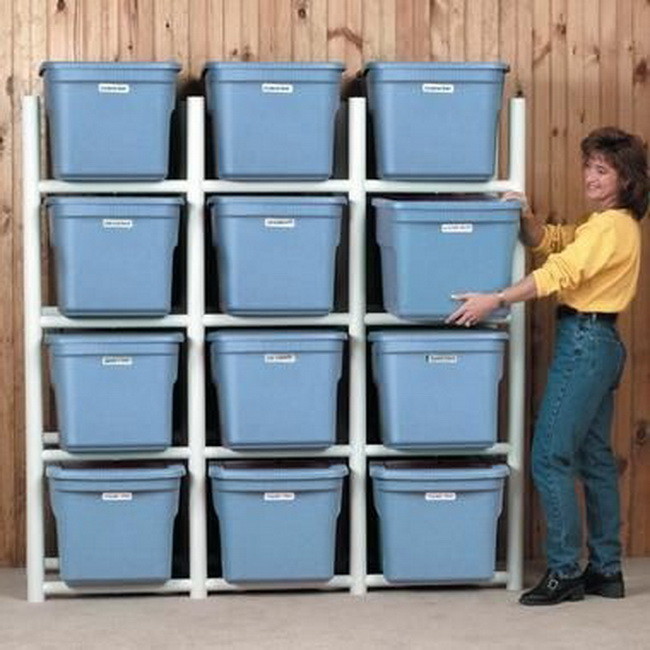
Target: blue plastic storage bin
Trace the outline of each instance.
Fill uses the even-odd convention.
[[[137,450],[161,450],[171,445],[173,387],[177,378],[179,349],[184,336],[179,333],[124,333],[102,334],[93,333],[67,334],[47,334],[45,339],[50,351],[51,375],[55,396],[60,436],[60,444],[63,449],[74,452]]]
[[[440,582],[451,583],[489,581],[494,576],[497,522],[501,511],[504,479],[508,474],[508,467],[503,465],[481,468],[438,468],[414,461],[385,461],[370,463],[375,508],[379,516],[380,546],[383,574],[387,581],[399,583]]]
[[[497,291],[511,284],[513,255],[516,242],[521,204],[517,201],[472,198],[463,200],[422,201],[396,201],[384,199],[372,199],[377,216],[376,237],[381,250],[382,282],[384,304],[387,311],[405,319],[443,320],[460,305],[450,295],[471,291]]]
[[[171,578],[172,558],[173,524],[178,508],[181,477],[186,474],[183,465],[171,465],[163,467],[121,468],[74,468],[50,465],[47,469],[52,507],[56,519],[61,579],[71,586],[81,586],[97,583],[145,583],[164,582]]]
[[[503,360],[507,334],[503,332],[474,330],[465,332],[416,330],[404,331],[385,330],[371,333],[373,377],[378,389],[381,438],[385,446],[399,448],[474,447],[483,448],[496,443],[498,424],[498,391],[503,369]]]
[[[317,315],[329,313],[333,308],[336,252],[340,238],[342,210],[346,200],[342,197],[224,197],[210,197],[208,201],[212,216],[212,237],[217,256],[221,309],[227,313],[243,315]]]
[[[327,447],[335,442],[336,430],[337,388],[342,370],[342,350],[346,336],[343,332],[320,330],[296,331],[258,330],[234,332],[229,331],[213,332],[206,337],[210,345],[212,378],[217,390],[221,437],[223,446],[235,448],[256,448]]]
[[[113,62],[45,62],[39,71],[43,78],[50,137],[52,169],[55,178],[73,181],[104,180],[162,180],[168,175],[170,142],[170,122],[175,103],[176,78],[181,66],[173,62],[160,63],[146,62],[131,63]]]
[[[172,267],[174,250],[177,244],[182,200],[174,197],[154,198],[75,197],[48,197],[45,202],[49,216],[51,242],[55,255],[58,302],[61,312],[68,316],[156,316],[168,314],[171,310]]]
[[[272,466],[256,463],[235,462],[231,463],[210,463],[209,474],[212,484],[213,503],[219,522],[223,576],[226,581],[234,583],[303,581],[318,582],[330,580],[334,573],[336,523],[340,511],[343,479],[349,472],[344,464],[311,463],[300,466]]]
[[[332,176],[335,124],[336,114],[338,109],[341,77],[344,67],[342,63],[271,63],[212,62],[206,65],[205,72],[207,107],[211,118],[217,176],[227,179],[252,180],[319,180]]]
[[[502,63],[427,63],[377,63],[367,65],[367,89],[370,111],[373,118],[378,177],[386,179],[406,179],[486,180],[494,175],[495,169],[497,130],[503,91],[504,76],[509,67]]]

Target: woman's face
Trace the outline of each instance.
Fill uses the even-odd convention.
[[[601,154],[596,153],[591,156],[584,162],[583,173],[585,192],[585,196],[600,209],[612,208],[617,206],[619,197],[619,176],[617,170],[609,164]]]

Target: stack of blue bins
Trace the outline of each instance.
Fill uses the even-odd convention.
[[[516,201],[503,201],[491,196],[473,195],[416,200],[377,198],[372,201],[376,219],[376,238],[380,249],[384,309],[401,319],[431,326],[427,329],[381,330],[370,333],[373,377],[378,390],[380,434],[383,444],[394,449],[439,452],[482,450],[497,442],[499,389],[508,334],[494,329],[451,330],[433,329],[460,305],[452,296],[471,291],[497,291],[509,285],[521,205]],[[506,65],[501,63],[371,63],[366,70],[366,85],[375,137],[377,177],[388,180],[485,182],[495,176],[497,131]],[[461,461],[453,468],[442,468],[434,461],[413,462],[371,463],[375,507],[379,517],[380,553],[384,577],[392,582],[474,582],[492,579],[495,568],[496,525],[501,509],[502,491],[507,469],[505,465],[475,467]]]
[[[108,194],[47,197],[45,201],[56,268],[56,282],[59,311],[69,318],[97,318],[163,317],[171,312],[173,254],[176,247],[183,201],[176,197],[116,196]],[[160,181],[167,177],[170,166],[170,128],[176,97],[177,63],[103,63],[49,62],[42,64],[53,176],[64,181]],[[58,419],[60,447],[70,453],[143,452],[164,450],[172,444],[173,393],[178,371],[182,333],[113,332],[60,332],[46,335]],[[173,525],[178,504],[183,465],[100,466],[97,462],[84,467],[74,463],[69,466],[52,465],[46,469],[57,527],[61,578],[70,585],[166,581],[171,577]]]
[[[335,127],[340,100],[340,81],[344,66],[339,63],[264,63],[210,62],[205,69],[206,99],[211,125],[213,164],[218,178],[241,181],[324,181],[333,175]],[[214,332],[208,335],[212,377],[216,389],[221,445],[237,450],[323,449],[336,443],[338,390],[346,334],[334,329],[264,329]],[[335,310],[336,256],[340,240],[345,198],[336,196],[275,196],[245,195],[212,197],[208,200],[213,244],[217,262],[219,310],[240,317],[324,316]],[[334,572],[335,536],[345,465],[325,465],[307,461],[297,465],[252,463],[210,464],[214,505],[219,524],[223,577],[232,583],[329,581]]]

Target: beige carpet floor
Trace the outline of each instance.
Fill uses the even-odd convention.
[[[17,569],[0,569],[0,649],[26,648],[109,649],[168,649],[203,648],[264,650],[297,649],[311,650],[348,648],[357,650],[492,649],[650,650],[650,558],[629,560],[626,565],[628,598],[615,601],[589,596],[585,601],[546,608],[525,608],[517,604],[517,595],[499,588],[377,589],[360,599],[343,592],[329,593],[310,592],[239,594],[216,594],[201,602],[178,596],[51,598],[42,604],[25,603],[25,572]]]

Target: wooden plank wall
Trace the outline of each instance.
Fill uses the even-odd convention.
[[[506,98],[519,91],[528,98],[528,188],[536,211],[552,221],[572,220],[584,207],[581,199],[579,141],[594,125],[616,124],[650,138],[650,83],[648,79],[650,4],[647,0],[1,0],[0,43],[0,565],[20,564],[24,559],[23,420],[21,229],[21,171],[20,104],[22,95],[40,91],[38,64],[45,59],[96,60],[180,60],[183,64],[184,92],[196,92],[205,60],[345,60],[350,78],[369,60],[506,60],[512,68],[506,83]],[[646,254],[637,302],[620,323],[629,349],[629,362],[620,392],[616,416],[615,447],[621,466],[625,549],[632,554],[650,554],[650,281],[650,254]],[[533,419],[543,385],[552,337],[552,306],[539,304],[532,311],[530,333],[529,420]],[[530,494],[526,545],[530,555],[539,554],[540,518],[534,495]],[[644,226],[645,247],[650,251],[650,230]]]

